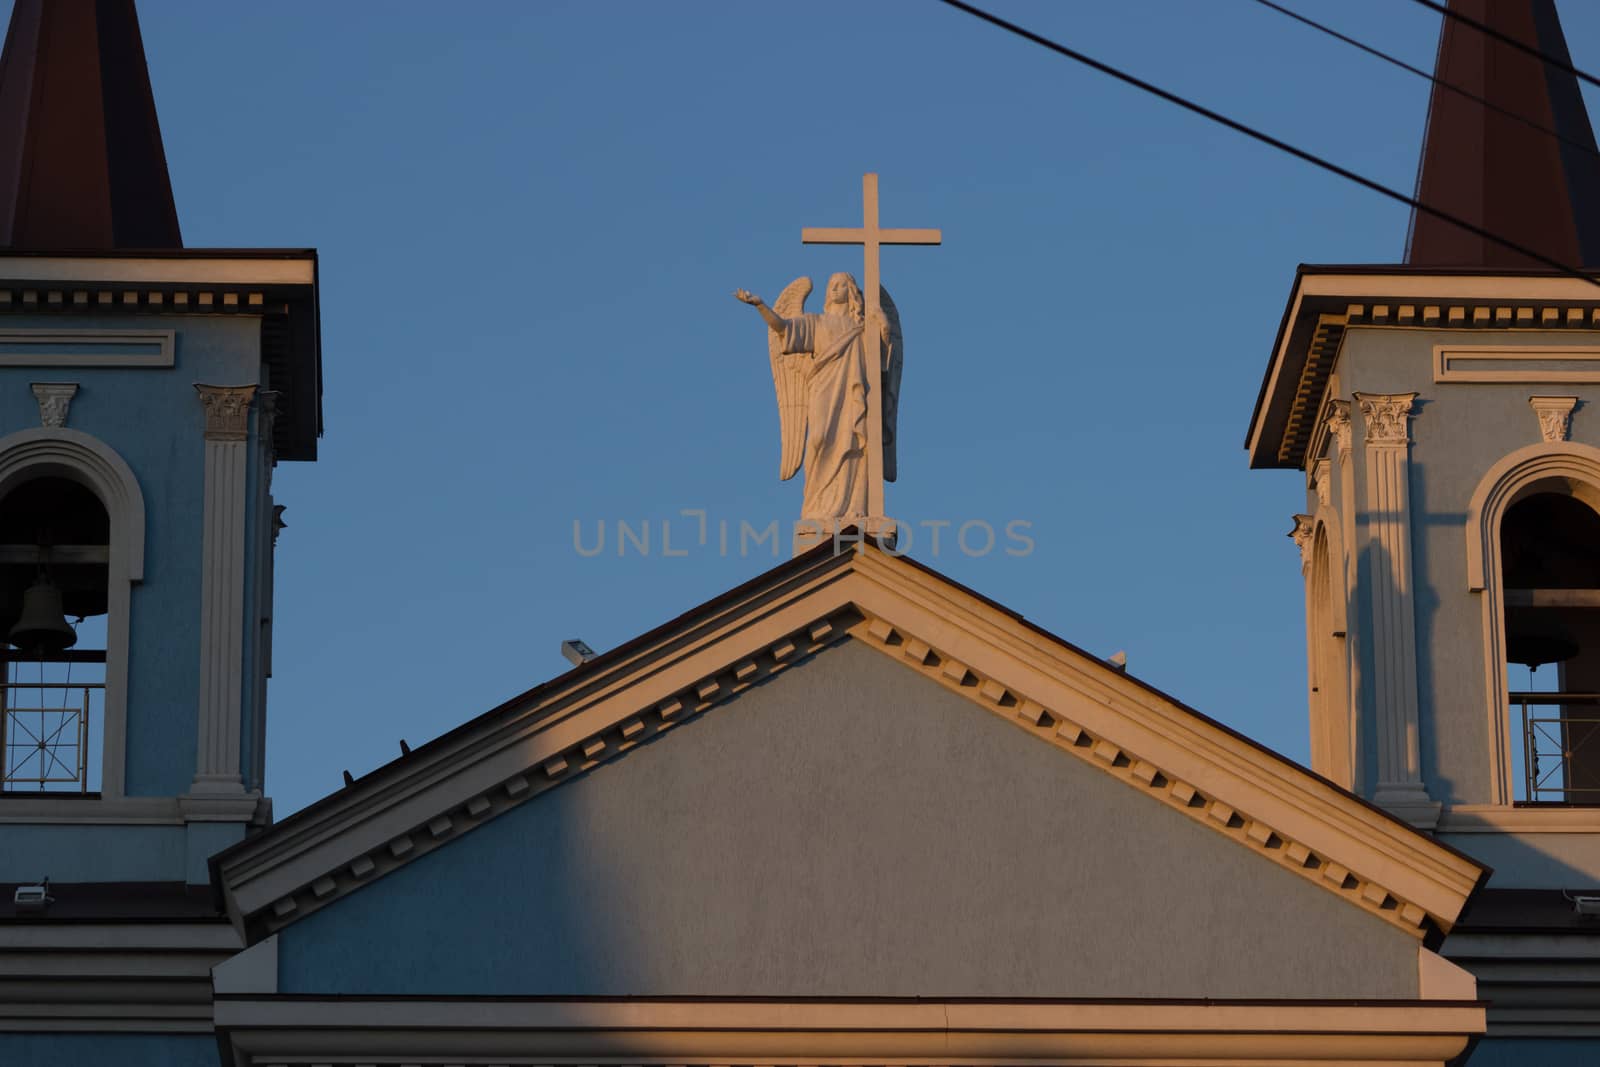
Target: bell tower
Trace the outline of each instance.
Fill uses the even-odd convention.
[[[133,0],[17,0],[0,59],[0,635],[5,676],[0,691],[0,882],[202,884],[208,856],[271,818],[263,788],[266,684],[271,662],[272,558],[279,523],[271,476],[278,461],[314,461],[321,427],[316,255],[312,250],[191,249],[182,242]]]
[[[1418,183],[1419,200],[1504,240],[1501,244],[1428,213],[1416,213],[1401,265],[1300,267],[1246,443],[1253,467],[1297,468],[1305,476],[1305,503],[1292,522],[1305,582],[1313,769],[1495,866],[1497,885],[1600,885],[1600,858],[1586,832],[1600,833],[1600,410],[1600,285],[1578,270],[1600,268],[1600,156],[1552,0],[1454,0],[1443,23],[1437,77],[1464,92],[1433,90]],[[1518,838],[1533,823],[1563,833]]]

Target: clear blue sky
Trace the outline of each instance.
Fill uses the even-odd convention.
[[[860,269],[859,252],[801,247],[800,226],[853,224],[863,170],[881,173],[885,224],[943,227],[944,247],[887,251],[884,274],[905,318],[901,478],[888,497],[899,518],[1031,522],[1031,557],[913,554],[1097,654],[1127,649],[1133,672],[1298,760],[1307,755],[1302,588],[1288,517],[1304,505],[1298,473],[1247,471],[1241,440],[1297,262],[1395,262],[1407,229],[1404,210],[933,3],[319,3],[227,4],[145,0],[141,19],[185,240],[192,246],[316,246],[321,252],[326,431],[319,463],[282,465],[275,486],[289,525],[280,542],[267,782],[281,816],[395,756],[400,736],[415,745],[565,669],[557,645],[572,635],[603,651],[772,565],[693,547],[687,558],[576,554],[572,523],[672,522],[675,545],[696,532],[680,508],[759,525],[798,513],[799,482],[779,483],[776,419],[760,321],[728,295],[740,285],[772,298],[796,274]],[[1245,0],[992,1],[998,12],[1408,191],[1414,178],[1428,87]],[[1406,0],[1292,0],[1295,7],[1431,69],[1438,18]],[[1600,5],[1560,4],[1577,65],[1600,68]]]

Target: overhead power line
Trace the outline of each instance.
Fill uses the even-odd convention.
[[[1466,231],[1562,273],[1600,287],[1600,280],[1574,267],[1503,237],[1458,216],[1432,207],[1414,198],[1182,96],[1153,84],[961,0],[940,0],[945,4],[1117,80],[1386,197],[1461,228]]]
[[[1592,144],[1573,139],[1524,115],[1496,104],[1482,96],[1448,82],[1425,70],[1271,0],[1253,0],[1258,4],[1436,85],[1528,127],[1592,155],[1600,155]]]
[[[1486,35],[1568,73],[1593,86],[1600,87],[1600,80],[1565,61],[1557,58],[1497,30],[1477,20],[1449,9],[1446,5],[1435,0],[1413,0],[1413,2],[1471,27]]]

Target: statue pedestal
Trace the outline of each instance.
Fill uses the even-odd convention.
[[[897,542],[895,520],[885,517],[857,517],[827,520],[803,519],[795,523],[792,556],[798,556],[825,543],[833,543],[835,554],[847,551],[867,537],[891,552]]]

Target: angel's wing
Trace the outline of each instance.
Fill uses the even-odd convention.
[[[881,367],[881,377],[883,392],[882,407],[883,476],[886,481],[895,481],[897,476],[897,419],[903,360],[903,340],[898,310],[887,290],[880,285],[880,306],[888,324],[889,342]]]
[[[807,428],[806,409],[807,380],[811,370],[811,360],[804,355],[783,353],[783,339],[776,331],[768,330],[769,354],[779,413],[781,446],[780,477],[786,481],[795,474],[801,465]],[[773,305],[773,311],[783,319],[795,318],[804,312],[804,305],[812,290],[810,277],[802,276],[789,283]]]

